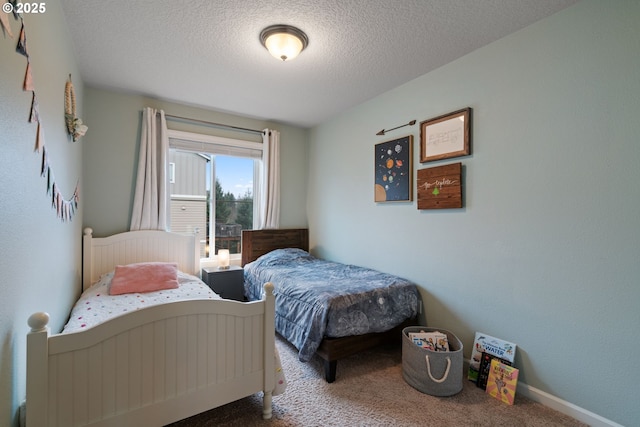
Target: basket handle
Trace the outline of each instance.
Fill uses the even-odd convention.
[[[427,368],[427,372],[431,380],[437,383],[441,383],[445,381],[447,378],[450,370],[451,362],[450,357],[447,357],[447,366],[443,375],[442,378],[438,379],[434,378],[431,372],[430,366],[429,357],[428,355],[425,356]]]

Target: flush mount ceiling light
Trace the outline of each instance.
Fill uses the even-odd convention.
[[[266,28],[260,33],[260,40],[263,45],[274,57],[283,61],[287,61],[296,57],[303,50],[308,46],[308,38],[306,34],[298,28],[287,25],[274,25]]]

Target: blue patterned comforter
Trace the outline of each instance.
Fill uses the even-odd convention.
[[[324,337],[339,337],[386,331],[417,314],[419,293],[415,284],[399,277],[366,268],[318,259],[301,249],[277,249],[244,266],[245,284],[245,294],[249,300],[260,300],[264,283],[273,282],[276,301],[275,330],[299,349],[299,360],[306,362],[312,357]]]

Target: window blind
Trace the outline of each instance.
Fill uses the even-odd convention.
[[[179,131],[169,130],[168,135],[170,148],[182,150],[213,154],[232,156],[256,159],[262,159],[263,151],[263,143],[255,142],[198,134]]]

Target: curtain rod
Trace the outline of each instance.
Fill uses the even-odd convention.
[[[213,126],[242,131],[254,133],[264,134],[263,130],[258,130],[246,128],[223,124],[207,121],[197,119],[189,118],[167,114],[165,112],[165,118],[184,121],[204,124]]]

